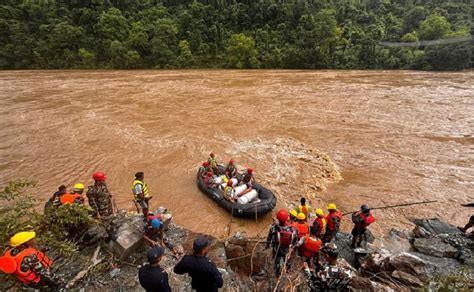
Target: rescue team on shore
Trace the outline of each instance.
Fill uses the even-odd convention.
[[[267,239],[267,249],[271,246],[274,262],[274,269],[277,276],[290,271],[293,255],[296,254],[305,260],[304,270],[309,288],[314,291],[343,291],[349,288],[351,280],[351,272],[340,264],[338,250],[333,241],[339,231],[343,215],[333,202],[327,205],[328,215],[320,207],[314,211],[314,220],[310,220],[313,213],[305,199],[301,198],[299,206],[289,212],[283,209],[276,212],[276,222],[271,226]],[[168,281],[168,275],[159,264],[167,246],[175,255],[179,255],[170,241],[165,238],[163,224],[160,214],[155,215],[149,212],[149,202],[152,197],[144,180],[144,172],[137,172],[132,183],[132,191],[136,205],[143,212],[145,224],[143,234],[144,239],[151,247],[147,253],[148,264],[139,269],[139,281],[146,291],[171,291]],[[0,271],[16,276],[18,280],[31,287],[36,288],[46,287],[57,288],[64,285],[63,281],[52,272],[53,262],[48,256],[36,248],[35,241],[36,235],[35,231],[22,231],[12,236],[8,247],[0,260]],[[174,268],[174,272],[178,274],[188,273],[192,278],[191,287],[197,291],[216,291],[223,286],[223,279],[215,264],[206,257],[211,242],[206,236],[200,236],[193,242],[193,255],[185,255]],[[107,187],[106,176],[103,172],[95,172],[92,177],[95,183],[87,188],[86,196],[95,218],[103,222],[109,222],[115,213],[113,198]],[[61,205],[72,204],[84,204],[84,185],[77,182],[69,194],[65,186],[61,185],[45,205],[45,211],[50,212]],[[352,233],[352,248],[360,247],[366,236],[367,227],[375,220],[369,207],[364,204],[359,211],[352,214],[354,226]],[[213,173],[218,171],[215,158],[212,154],[208,165]],[[461,230],[465,232],[474,225],[473,215],[469,223]],[[230,166],[228,174],[233,175],[234,169]]]

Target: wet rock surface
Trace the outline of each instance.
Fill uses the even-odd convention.
[[[458,231],[448,224],[435,219],[418,220],[417,229],[427,231],[419,234],[415,229],[413,233],[393,230],[388,235],[395,243],[398,239],[403,246],[403,251],[377,248],[370,244],[355,250],[350,248],[351,238],[349,234],[339,233],[335,241],[338,247],[341,260],[354,274],[353,288],[357,291],[407,291],[416,288],[432,286],[438,275],[463,275],[462,277],[474,276],[472,266],[473,239]],[[210,237],[212,243],[208,256],[218,267],[224,279],[224,291],[268,291],[273,289],[277,281],[273,271],[271,249],[266,249],[265,238],[246,238],[238,235],[222,240]],[[112,249],[113,254],[103,249],[102,256],[108,258],[78,283],[77,287],[83,288],[88,291],[121,290],[142,291],[139,284],[137,274],[139,267],[146,263],[146,251],[149,247],[142,242],[138,244],[143,224],[140,216],[130,216],[122,215],[118,230],[117,239],[108,244],[121,244],[130,248],[122,250]],[[167,248],[161,262],[161,267],[168,273],[170,285],[174,291],[191,291],[189,275],[174,275],[173,268],[183,255],[175,255]],[[192,243],[200,234],[186,230],[168,221],[168,229],[165,234],[177,250],[184,254],[192,252]],[[301,264],[298,257],[292,264],[295,275],[302,273]],[[306,291],[303,274],[298,279],[302,291]],[[120,239],[128,234],[134,235],[127,238],[128,243],[124,244]],[[105,234],[99,230],[94,238],[99,238]],[[288,280],[283,280],[278,284],[286,285]],[[88,246],[87,253],[94,248]],[[410,245],[409,251],[405,245]]]

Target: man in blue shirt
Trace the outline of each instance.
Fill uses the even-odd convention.
[[[139,277],[139,281],[142,287],[148,292],[172,292],[168,282],[168,274],[160,267],[159,263],[161,259],[164,252],[164,249],[156,245],[147,252],[147,257],[149,264],[146,265],[140,268],[138,273]]]

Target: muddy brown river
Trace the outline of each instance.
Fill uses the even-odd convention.
[[[410,229],[410,219],[422,217],[441,217],[457,225],[466,223],[473,210],[461,207],[459,203],[474,202],[474,72],[450,73],[436,73],[405,71],[273,71],[188,70],[180,71],[0,71],[0,185],[14,178],[25,178],[37,181],[34,193],[44,202],[62,183],[71,188],[75,182],[92,183],[91,174],[98,169],[106,172],[110,189],[120,207],[133,211],[131,184],[134,172],[143,171],[153,196],[152,207],[164,206],[172,211],[175,223],[199,232],[205,232],[223,238],[231,216],[197,189],[195,179],[197,166],[214,150],[219,160],[234,158],[239,166],[252,166],[256,172],[256,178],[277,194],[279,207],[295,204],[300,196],[307,197],[313,206],[322,206],[333,201],[344,211],[356,210],[362,203],[377,206],[437,199],[438,203],[373,212],[378,220],[372,228],[378,236],[394,227]],[[232,230],[263,235],[271,221],[271,214],[257,220],[233,220]],[[349,217],[343,225],[343,230],[351,230]]]

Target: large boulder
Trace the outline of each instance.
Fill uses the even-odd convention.
[[[271,253],[270,249],[265,250],[265,243],[256,239],[242,239],[232,238],[227,242],[225,247],[227,262],[234,271],[247,275],[259,273],[264,271],[267,260],[271,258]]]
[[[456,226],[452,225],[440,220],[439,218],[434,218],[430,219],[418,219],[414,220],[415,225],[416,225],[424,229],[423,233],[428,232],[433,235],[442,234],[460,234],[462,233]]]
[[[143,243],[143,217],[139,215],[130,217],[121,224],[118,228],[115,233],[115,239],[109,242],[109,246],[117,256],[121,259],[125,259],[137,250]]]
[[[459,253],[458,249],[453,246],[449,244],[444,242],[441,238],[434,237],[432,238],[416,238],[413,243],[413,247],[418,251],[425,254],[438,257],[443,257],[456,258]]]

